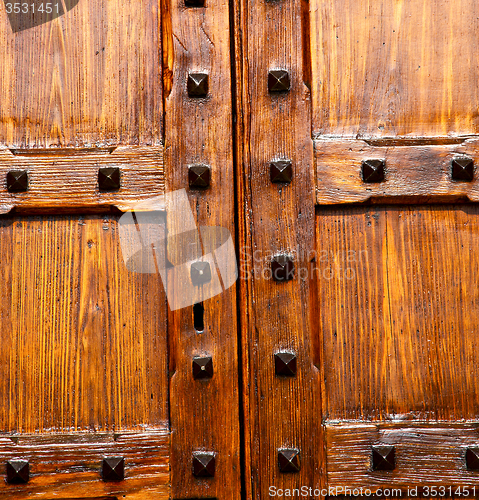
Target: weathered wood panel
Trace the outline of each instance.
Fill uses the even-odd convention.
[[[167,192],[186,188],[196,226],[222,226],[235,237],[235,206],[233,153],[230,33],[230,12],[228,3],[221,0],[206,0],[205,7],[185,7],[185,0],[164,0],[162,4],[163,20],[163,54],[165,82],[165,179]],[[219,500],[238,500],[241,496],[238,346],[236,306],[236,287],[234,285],[219,295],[204,301],[204,328],[202,332],[195,331],[193,305],[171,312],[168,317],[170,348],[170,389],[172,444],[171,466],[173,498],[215,498]],[[192,473],[192,454],[197,451],[216,453],[215,477],[194,477]],[[207,164],[210,168],[210,186],[203,189],[190,189],[188,181],[188,165]],[[206,97],[188,97],[187,82],[189,73],[206,73],[208,77],[208,91]],[[192,359],[196,356],[212,356],[214,374],[211,379],[195,380],[192,374]],[[191,286],[189,270],[184,274],[184,281],[173,279],[173,269],[168,284],[171,293],[182,294]],[[183,263],[178,246],[168,245],[168,259],[172,264]],[[176,234],[181,217],[166,214],[169,234]]]
[[[0,33],[2,60],[0,71],[0,144],[10,147],[94,147],[123,144],[158,145],[162,135],[162,103],[160,29],[158,0],[135,1],[131,0],[80,0],[78,4],[63,16],[37,27],[14,33],[9,23],[4,3],[0,4]]]
[[[29,461],[30,478],[27,484],[9,484],[0,480],[0,497],[15,500],[22,500],[33,497],[44,500],[82,498],[124,498],[130,500],[169,500],[169,433],[167,428],[150,432],[119,434],[89,433],[37,435],[0,436],[0,465],[3,469],[7,460],[20,459]],[[124,457],[125,480],[120,481],[102,481],[102,458],[113,457]]]
[[[241,241],[240,254],[241,277],[242,367],[243,374],[246,457],[245,481],[247,498],[258,499],[269,498],[269,486],[290,490],[305,485],[315,488],[321,485],[324,462],[322,447],[320,373],[314,365],[313,350],[313,326],[316,305],[314,283],[301,272],[309,267],[308,253],[315,248],[314,229],[314,183],[313,146],[311,138],[311,98],[308,86],[309,63],[307,50],[309,18],[307,2],[237,1],[236,6],[236,54],[238,133],[237,148],[239,172],[238,193]],[[273,254],[294,253],[295,278],[291,281],[279,283],[270,279]],[[274,354],[283,349],[297,354],[297,376],[283,377],[275,375]],[[270,162],[280,159],[291,160],[293,174],[291,183],[273,184],[270,179]],[[286,474],[280,470],[278,462],[279,449],[299,450],[300,472]],[[289,72],[290,91],[274,93],[268,91],[268,72],[280,69]]]
[[[0,213],[8,213],[13,207],[19,211],[36,213],[47,210],[54,213],[78,211],[87,212],[93,210],[106,210],[113,207],[123,210],[127,210],[137,203],[164,193],[163,147],[119,147],[118,148],[94,150],[20,150],[0,149]],[[120,189],[113,191],[100,191],[98,184],[98,170],[103,167],[114,167],[120,169]],[[26,170],[28,174],[28,190],[24,192],[8,192],[6,185],[6,177],[9,170]]]
[[[398,207],[317,209],[317,253],[314,273],[320,290],[318,307],[319,321],[317,334],[322,344],[318,354],[322,359],[324,378],[324,416],[329,419],[387,420],[396,418],[444,420],[479,419],[479,386],[474,368],[479,362],[476,318],[479,314],[479,292],[477,286],[479,258],[476,250],[479,236],[479,212],[476,206],[464,205],[432,206]]]
[[[321,205],[329,205],[370,201],[374,203],[425,203],[445,201],[450,203],[462,199],[479,201],[479,176],[476,168],[479,163],[479,142],[472,138],[443,145],[433,144],[411,145],[406,142],[398,145],[395,141],[377,146],[361,140],[342,140],[336,139],[315,141],[315,151],[317,175],[316,202]],[[472,182],[456,181],[451,178],[451,163],[454,158],[471,158],[475,163],[475,174]],[[363,182],[361,171],[362,161],[371,159],[380,159],[385,161],[385,169],[384,181],[372,183]]]
[[[373,425],[363,422],[346,423],[326,425],[326,432],[328,471],[328,487],[368,488],[373,492],[380,488],[399,488],[405,491],[416,486],[452,486],[454,491],[459,487],[468,487],[470,497],[474,491],[479,494],[479,473],[475,470],[467,470],[465,456],[467,447],[477,447],[479,440],[479,424],[450,424],[440,423],[430,424],[410,423]],[[395,469],[385,471],[371,470],[371,449],[372,445],[390,445],[395,447]],[[446,490],[440,497],[450,496],[450,491]]]
[[[0,305],[0,394],[0,429],[5,432],[42,432],[84,430],[97,431],[135,429],[166,424],[168,417],[166,314],[165,294],[159,276],[131,273],[125,267],[119,245],[117,216],[85,217],[50,216],[26,218],[4,218],[0,220],[0,273],[2,285]]]
[[[474,42],[479,26],[479,6],[472,0],[399,1],[359,2],[352,0],[312,0],[310,5],[311,17],[311,32],[313,123],[314,134],[355,137],[384,136],[445,136],[477,133],[479,129],[477,109],[479,76]]]

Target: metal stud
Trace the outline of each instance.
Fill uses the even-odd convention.
[[[293,173],[292,168],[292,164],[291,160],[276,160],[271,162],[270,167],[270,176],[271,182],[276,183],[290,183],[292,179],[292,175]]]
[[[6,464],[6,477],[7,483],[12,484],[23,484],[29,482],[29,462],[25,460],[9,460]]]
[[[124,479],[124,457],[108,457],[103,459],[102,464],[102,477],[103,481],[120,481]]]
[[[268,89],[270,93],[286,92],[290,90],[290,77],[288,71],[282,69],[279,70],[270,70],[268,74]]]
[[[369,159],[362,162],[362,180],[367,183],[371,183],[380,182],[384,181],[385,161],[380,159]]]
[[[291,256],[281,254],[273,257],[271,267],[272,265],[272,276],[275,281],[281,282],[288,281],[292,279],[294,275],[294,264]]]
[[[372,446],[372,470],[395,470],[395,446],[379,446]]]
[[[205,0],[185,0],[185,6],[188,7],[204,7],[205,5]]]
[[[27,191],[28,187],[28,172],[25,170],[12,170],[7,173],[7,188],[9,192],[20,192]]]
[[[188,172],[189,188],[207,188],[210,183],[210,167],[206,165],[199,164],[197,165],[190,165],[188,168]]]
[[[202,261],[198,261],[191,264],[190,274],[192,283],[196,286],[200,286],[210,282],[212,277],[211,270],[209,262]]]
[[[202,73],[192,73],[188,75],[187,85],[188,97],[203,97],[207,96],[208,92],[208,74]]]
[[[199,379],[212,378],[213,374],[213,366],[212,357],[208,356],[203,357],[193,357],[193,376],[195,379]]]
[[[283,376],[295,376],[297,371],[297,358],[295,354],[291,352],[278,352],[274,354],[275,364],[275,371],[276,375]]]
[[[98,179],[99,189],[102,191],[109,191],[116,190],[120,188],[120,169],[117,167],[101,167],[98,172]]]
[[[465,457],[467,469],[472,470],[479,470],[479,448],[477,447],[471,447],[466,449]]]
[[[454,158],[451,163],[451,175],[453,180],[460,181],[464,181],[468,182],[473,181],[474,177],[474,163],[473,159],[466,157],[460,158]]]
[[[295,449],[278,449],[278,463],[280,471],[285,473],[288,472],[296,472],[300,471],[300,459],[299,450]]]
[[[211,452],[194,452],[192,461],[193,463],[193,475],[196,477],[214,477],[215,473],[215,453]]]

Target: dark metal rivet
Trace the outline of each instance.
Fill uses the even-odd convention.
[[[116,190],[120,188],[120,169],[117,167],[101,167],[98,172],[98,179],[99,189],[103,191],[109,191]]]
[[[367,183],[382,182],[384,179],[385,161],[380,159],[370,159],[362,162],[362,180]]]
[[[124,457],[108,457],[103,459],[102,464],[102,477],[103,481],[120,481],[124,479]]]
[[[471,448],[467,448],[466,450],[465,457],[467,469],[472,470],[479,470],[479,448],[475,447]]]
[[[206,165],[202,165],[192,165],[188,167],[188,172],[189,188],[205,188],[209,186],[210,182],[210,167]]]
[[[24,170],[12,170],[7,173],[7,188],[9,192],[20,192],[28,190],[28,172]]]
[[[185,0],[185,6],[188,7],[204,7],[205,5],[205,0]]]
[[[212,378],[213,374],[213,366],[212,357],[208,356],[204,357],[193,357],[193,377],[196,379]]]
[[[270,70],[268,74],[268,88],[269,92],[275,92],[273,93],[281,92],[285,92],[289,91],[290,87],[290,79],[288,71],[284,70]]]
[[[395,446],[372,446],[372,470],[395,470]]]
[[[292,175],[293,173],[292,168],[292,164],[291,160],[277,160],[270,163],[270,176],[271,182],[276,183],[290,183],[292,179]]]
[[[187,85],[187,89],[189,97],[203,97],[207,96],[208,92],[208,74],[200,73],[193,73],[188,75]]]
[[[7,482],[11,484],[23,484],[29,482],[29,462],[25,460],[8,460],[6,466]]]
[[[196,286],[200,286],[207,283],[211,281],[211,270],[209,262],[199,261],[191,264],[190,275],[191,273],[191,279],[192,283]]]
[[[298,472],[300,469],[300,459],[299,450],[295,449],[278,449],[278,462],[279,468],[281,472]]]
[[[293,261],[291,257],[287,255],[278,255],[273,257],[272,262],[272,276],[275,281],[282,282],[287,281],[292,279],[294,275],[294,265]]]
[[[464,157],[462,158],[453,158],[451,165],[452,168],[451,173],[453,180],[471,182],[474,178],[474,161],[470,158]]]
[[[285,376],[295,376],[297,371],[297,358],[295,354],[290,352],[278,352],[274,354],[275,364],[275,369],[276,375]]]
[[[215,474],[215,453],[211,452],[193,452],[193,475],[196,477],[213,477]]]

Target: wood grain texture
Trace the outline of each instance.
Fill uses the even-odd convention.
[[[15,500],[34,498],[49,500],[53,498],[65,499],[80,498],[125,498],[129,500],[169,500],[169,431],[165,428],[152,432],[116,434],[92,433],[83,433],[56,435],[21,435],[0,437],[0,464],[4,467],[7,460],[14,459],[29,460],[30,480],[26,485],[9,484],[0,480],[0,497]],[[125,459],[125,480],[118,482],[104,482],[101,477],[101,466],[103,457],[120,456]]]
[[[14,208],[18,211],[36,213],[47,210],[58,212],[65,211],[79,211],[83,213],[94,210],[105,210],[112,207],[122,210],[127,210],[137,203],[164,193],[163,147],[119,147],[110,149],[90,150],[71,149],[67,150],[18,150],[0,149],[0,189],[0,213],[5,214]],[[120,167],[121,188],[115,191],[99,191],[98,182],[98,170],[102,167]],[[27,170],[29,178],[29,188],[27,192],[13,193],[7,192],[6,177],[8,170]]]
[[[306,2],[273,2],[235,1],[237,98],[238,123],[237,128],[238,194],[241,244],[240,250],[242,346],[242,364],[244,397],[246,498],[263,499],[269,497],[269,486],[290,490],[305,485],[315,488],[323,484],[324,460],[321,421],[320,373],[313,364],[313,325],[316,305],[314,283],[300,271],[309,266],[308,252],[315,249],[314,226],[314,183],[313,146],[311,138],[311,98],[308,86],[308,6]],[[273,254],[297,252],[295,260],[296,278],[288,283],[278,283],[271,280],[271,258]],[[296,377],[275,377],[274,353],[280,350],[291,350],[297,353],[298,368]],[[291,185],[271,184],[269,166],[272,160],[283,158],[292,160],[293,178]],[[301,469],[299,473],[281,473],[278,466],[278,448],[295,448],[300,450]],[[268,72],[272,69],[286,69],[290,75],[291,89],[288,93],[272,95],[268,93]]]
[[[346,137],[409,136],[450,136],[478,133],[478,68],[473,44],[479,25],[479,13],[477,3],[472,0],[438,0],[425,3],[421,0],[404,1],[388,0],[377,2],[356,2],[352,0],[312,0],[310,5],[311,15],[312,90],[314,135],[330,135]]]
[[[336,139],[315,141],[315,151],[317,174],[316,201],[321,205],[328,205],[363,202],[368,201],[375,203],[412,203],[453,202],[459,200],[479,201],[479,186],[477,168],[479,161],[479,143],[477,139],[471,138],[455,144],[395,145],[375,146],[361,140]],[[451,162],[453,158],[460,158],[465,156],[472,158],[476,165],[475,179],[471,183],[451,180]],[[386,162],[384,182],[376,183],[364,183],[361,176],[361,162],[368,159],[382,159]]]
[[[476,322],[479,312],[479,296],[476,277],[479,270],[479,261],[476,250],[479,233],[479,212],[475,205],[433,205],[408,207],[398,206],[340,209],[317,209],[317,249],[315,276],[320,290],[318,336],[322,343],[320,357],[324,372],[324,416],[328,419],[342,419],[379,420],[404,419],[458,420],[479,418],[479,385],[473,368],[479,362]]]
[[[80,0],[78,4],[63,16],[43,25],[13,34],[3,2],[0,6],[0,36],[2,51],[2,66],[0,70],[0,144],[10,147],[97,147],[111,145],[159,145],[162,134],[162,110],[160,31],[158,0],[135,1],[131,0]]]
[[[471,488],[479,488],[479,475],[477,471],[468,470],[465,461],[465,451],[468,446],[477,446],[479,442],[479,427],[477,423],[452,424],[439,423],[429,424],[411,423],[389,424],[373,424],[362,422],[346,422],[342,423],[326,425],[326,431],[328,470],[328,487],[336,487],[340,486],[354,488],[359,487],[368,488],[373,492],[380,488],[399,488],[406,491],[408,487],[421,486],[465,486]],[[373,471],[371,467],[371,449],[372,445],[395,445],[396,468],[392,471]]]
[[[165,293],[158,275],[136,274],[126,270],[120,248],[116,216],[85,216],[25,217],[1,218],[0,225],[1,280],[3,284],[0,303],[0,371],[0,429],[4,432],[43,432],[84,430],[97,431],[118,431],[167,425],[168,415],[166,316]]]
[[[186,189],[197,226],[220,226],[231,232],[234,239],[235,201],[233,167],[233,154],[230,33],[229,4],[219,0],[207,0],[205,8],[185,8],[183,0],[164,0],[162,10],[164,23],[167,27],[163,48],[166,80],[172,84],[170,93],[165,95],[165,178],[167,191]],[[170,389],[172,444],[171,468],[172,478],[172,497],[181,499],[212,498],[220,500],[238,500],[241,496],[241,484],[238,373],[238,346],[236,307],[236,287],[232,286],[219,295],[204,301],[204,333],[197,333],[194,327],[192,306],[169,313],[170,363]],[[195,478],[192,474],[192,452],[202,450],[216,453],[216,471],[214,478]],[[203,190],[188,189],[188,164],[205,163],[211,167],[210,187]],[[187,75],[196,72],[208,73],[209,91],[206,98],[189,98],[187,94]],[[209,355],[213,358],[214,374],[212,380],[194,380],[192,374],[192,357]],[[171,294],[183,294],[191,285],[189,276],[185,276],[185,288],[170,275],[169,284]],[[180,221],[170,214],[167,218],[169,234],[175,234]],[[171,244],[168,249],[168,260],[175,265],[180,258]]]

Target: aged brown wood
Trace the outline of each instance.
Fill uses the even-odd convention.
[[[477,103],[478,99],[478,76],[474,46],[467,40],[473,40],[478,29],[478,5],[472,0],[422,2],[418,0],[403,2],[383,1],[371,3],[351,0],[312,0],[310,5],[311,19],[312,90],[314,135],[326,135],[347,137],[452,136],[478,133]]]
[[[30,478],[27,484],[10,484],[0,481],[0,496],[15,500],[32,497],[49,500],[53,497],[62,499],[107,497],[112,498],[169,500],[169,433],[166,427],[152,432],[108,434],[100,433],[53,434],[45,435],[14,435],[0,438],[0,465],[3,469],[7,460],[20,457],[29,461]],[[101,466],[103,457],[125,457],[125,477],[124,481],[108,482],[101,480]]]
[[[479,488],[479,476],[477,471],[467,470],[465,457],[466,447],[479,445],[479,429],[477,424],[447,424],[395,423],[373,424],[363,422],[353,423],[345,423],[326,425],[327,458],[328,462],[328,486],[333,488],[338,487],[360,488],[368,487],[373,492],[380,488],[399,488],[405,491],[416,486],[451,486],[453,492],[457,487],[466,486],[470,489],[470,495]],[[371,466],[371,445],[394,445],[396,466],[393,471],[372,471]],[[451,496],[451,492],[447,490],[442,496]]]
[[[165,0],[162,7],[165,27],[163,49],[166,85],[172,93],[165,92],[165,179],[167,192],[186,188],[197,225],[220,226],[230,231],[234,237],[234,186],[233,167],[231,71],[229,5],[218,0],[207,0],[205,7],[185,7],[184,0]],[[240,473],[239,413],[236,290],[234,286],[217,296],[204,301],[204,333],[195,332],[192,306],[169,313],[170,359],[170,387],[172,446],[171,468],[172,476],[172,498],[198,498],[239,499],[241,494]],[[194,451],[216,452],[215,477],[193,477],[192,455]],[[211,168],[209,188],[204,189],[189,189],[188,166],[193,164],[206,164]],[[208,73],[208,94],[205,98],[187,97],[187,78],[190,73]],[[192,359],[196,356],[212,356],[215,375],[209,380],[194,380],[192,372]],[[171,293],[183,293],[183,284],[189,285],[190,277],[187,271],[181,281],[170,280],[169,284]],[[168,258],[174,265],[180,257],[173,246],[169,245]],[[182,223],[167,215],[169,233],[174,233],[176,223]]]
[[[0,241],[2,294],[0,313],[2,319],[0,361],[1,372],[0,381],[0,427],[3,432],[41,432],[87,430],[94,432],[110,430],[115,431],[168,425],[165,293],[158,275],[132,273],[126,270],[119,246],[117,216],[50,216],[23,218],[4,218],[0,220]]]
[[[235,2],[237,98],[238,125],[237,129],[238,191],[241,243],[240,251],[241,283],[242,358],[245,431],[245,478],[247,498],[261,499],[269,498],[269,486],[290,489],[304,485],[315,488],[321,486],[324,463],[322,448],[320,377],[312,356],[312,323],[315,312],[314,285],[308,276],[304,277],[302,270],[309,271],[309,252],[314,250],[314,187],[313,146],[311,138],[311,98],[309,89],[308,32],[308,3],[292,2]],[[271,261],[274,254],[285,254],[297,252],[294,258],[295,278],[291,281],[279,283],[271,279]],[[274,354],[282,349],[297,352],[297,375],[293,377],[279,377],[275,375]],[[280,159],[291,160],[293,172],[291,184],[275,184],[270,181],[270,162]],[[300,450],[300,471],[296,473],[281,473],[278,464],[278,449]],[[268,71],[283,69],[289,73],[290,91],[278,94],[268,93]]]
[[[159,6],[157,0],[135,1],[80,0],[74,8],[63,16],[43,25],[13,34],[3,2],[0,6],[0,38],[2,42],[2,64],[0,72],[0,138],[2,145],[15,148],[36,147],[44,148],[59,147],[95,147],[111,145],[160,145],[162,131],[162,112],[160,32]]]
[[[320,205],[329,205],[351,203],[359,203],[369,201],[375,203],[405,203],[452,202],[461,200],[479,201],[479,195],[477,166],[479,159],[478,141],[474,138],[465,138],[452,144],[444,139],[445,144],[419,144],[411,145],[407,142],[399,145],[394,141],[385,141],[381,143],[359,140],[336,139],[315,141],[315,150],[317,177],[316,201]],[[451,163],[454,158],[470,158],[476,163],[475,176],[472,182],[457,181],[451,178]],[[385,178],[383,182],[365,183],[361,176],[361,163],[369,159],[385,159]]]
[[[108,210],[111,206],[121,210],[129,210],[139,202],[164,193],[163,147],[119,147],[110,149],[76,150],[58,150],[54,149],[37,151],[33,155],[31,150],[14,150],[0,149],[0,213],[7,213],[14,208],[18,211],[38,213],[49,209],[51,212],[68,211]],[[98,185],[98,170],[103,167],[115,167],[120,169],[121,186],[119,190],[111,191],[100,191]],[[9,170],[27,170],[29,179],[28,190],[24,192],[14,193],[7,192],[5,176]]]
[[[479,315],[476,277],[479,267],[476,249],[479,232],[477,207],[465,205],[433,206],[402,206],[338,209],[318,209],[316,221],[318,253],[315,273],[319,290],[319,334],[323,345],[322,354],[324,374],[324,414],[327,419],[388,419],[395,418],[445,420],[478,419],[479,387],[472,368],[479,362],[475,319]]]

